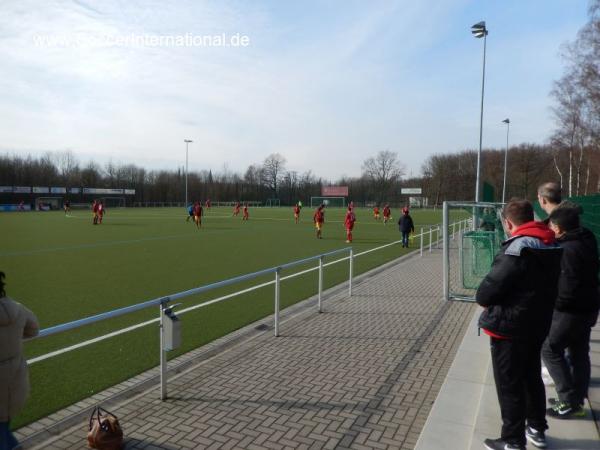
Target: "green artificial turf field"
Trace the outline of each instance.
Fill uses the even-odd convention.
[[[93,226],[90,211],[73,211],[67,216],[60,212],[4,213],[0,215],[0,234],[3,238],[0,253],[0,269],[6,273],[6,293],[35,312],[44,328],[293,261],[347,246],[343,224],[344,209],[327,209],[322,241],[316,239],[310,207],[302,209],[301,224],[294,224],[292,208],[251,208],[249,222],[231,216],[231,208],[213,208],[207,212],[201,230],[186,221],[186,210],[173,208],[109,209],[102,225]],[[159,356],[157,324],[153,324],[107,340],[30,365],[32,393],[26,408],[13,422],[13,427],[19,427],[157,365]],[[183,344],[179,350],[168,353],[170,359],[273,313],[273,285],[182,315]],[[28,342],[25,347],[29,358],[159,316],[156,307],[47,338]],[[400,212],[394,209],[392,221],[386,226],[374,220],[370,210],[357,208],[353,247],[355,254],[401,239],[396,223]],[[281,283],[281,308],[316,294],[318,274],[314,271]],[[358,274],[400,256],[408,251],[399,244],[355,258],[354,272]],[[271,276],[184,299],[185,307],[271,280]],[[326,288],[347,280],[349,264],[345,262],[325,268],[324,283]],[[417,231],[441,220],[441,211],[411,210]],[[317,265],[313,262],[284,272],[283,276]],[[330,257],[325,262],[345,256]]]

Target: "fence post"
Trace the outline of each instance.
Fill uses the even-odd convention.
[[[280,268],[277,268],[275,272],[275,288],[274,311],[274,333],[275,337],[279,337],[279,320],[280,298]]]
[[[421,227],[420,230],[420,254],[421,258],[423,256],[423,252],[424,236],[423,227]]]
[[[322,301],[323,279],[323,256],[319,256],[319,260],[318,287],[318,312],[321,313],[322,311]]]
[[[161,302],[160,307],[160,323],[159,327],[160,341],[160,386],[161,390],[160,397],[161,401],[167,400],[167,354],[164,348],[165,341],[164,332],[164,310],[167,302]]]
[[[463,277],[463,257],[464,259],[463,250],[462,240],[463,236],[463,231],[461,230],[458,235],[458,271],[459,283],[462,283]]]
[[[443,206],[443,218],[442,227],[443,239],[442,237],[443,245],[443,294],[445,300],[449,300],[449,249],[450,245],[448,233],[449,229],[449,206],[447,201],[444,201]],[[439,232],[438,234],[438,243],[439,241]]]
[[[429,251],[431,254],[432,250],[432,239],[433,231],[432,233],[433,228],[434,227],[430,226],[429,233]]]
[[[349,297],[352,297],[353,279],[353,267],[354,259],[353,250],[354,249],[350,248],[349,257]]]

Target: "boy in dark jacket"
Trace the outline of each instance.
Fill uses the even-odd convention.
[[[584,416],[582,407],[588,391],[591,370],[589,354],[589,347],[591,328],[595,325],[598,315],[598,272],[599,268],[597,242],[592,232],[580,226],[578,209],[570,207],[564,206],[554,209],[549,218],[551,228],[555,233],[559,244],[562,248],[561,271],[558,284],[558,291],[552,323],[549,334],[542,348],[542,357],[555,384],[559,399],[548,411],[548,415],[560,418]],[[565,356],[565,350],[569,353],[570,365]]]
[[[409,236],[412,231],[414,234],[414,224],[412,218],[409,214],[408,208],[403,208],[403,213],[398,222],[400,232],[402,233],[402,247],[409,248]]]
[[[479,320],[479,326],[490,336],[492,364],[503,424],[500,439],[486,439],[484,443],[488,450],[525,450],[526,440],[543,449],[546,445],[544,432],[547,428],[545,391],[541,375],[541,346],[550,328],[554,304],[550,299],[555,299],[560,268],[561,249],[556,245],[554,234],[544,223],[534,221],[532,204],[526,200],[510,200],[503,209],[503,224],[510,238],[504,242],[494,261],[490,271],[477,289],[476,302],[485,308]]]

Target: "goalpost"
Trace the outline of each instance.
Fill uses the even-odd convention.
[[[311,201],[310,206],[314,208],[322,204],[328,207],[346,207],[346,201],[345,197],[340,197],[318,196],[315,197],[311,197]]]
[[[43,211],[58,210],[62,209],[63,203],[63,197],[37,197],[35,200],[35,210]]]
[[[445,300],[453,300],[474,301],[477,288],[490,269],[495,256],[506,236],[501,219],[502,203],[470,202],[452,202],[444,201],[443,206],[443,291]],[[457,218],[462,225],[450,225],[450,216],[455,224]]]

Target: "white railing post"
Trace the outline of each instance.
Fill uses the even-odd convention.
[[[348,292],[349,297],[352,297],[353,281],[353,273],[354,255],[353,250],[351,247],[349,254],[349,294]]]
[[[322,255],[319,259],[318,284],[318,312],[321,313],[322,311],[322,301],[323,279],[323,257]]]
[[[274,333],[275,337],[279,337],[279,320],[280,298],[280,268],[277,268],[275,272],[275,287],[274,310]]]
[[[463,231],[461,230],[458,234],[458,243],[457,241],[458,249],[458,276],[459,280],[458,282],[459,284],[463,282],[463,247],[462,243]]]
[[[160,323],[159,327],[160,341],[160,387],[161,391],[160,396],[161,401],[167,400],[167,354],[165,349],[164,322],[164,315],[165,303],[161,302],[160,307]]]
[[[421,227],[420,230],[420,254],[421,258],[423,256],[423,252],[424,236],[423,227]]]
[[[443,206],[443,226],[442,230],[443,234],[443,295],[445,300],[449,300],[449,247],[450,245],[448,233],[449,229],[449,207],[448,202],[444,201]]]
[[[432,250],[432,241],[433,231],[432,233],[433,228],[434,227],[430,226],[429,233],[429,251],[431,254]]]

